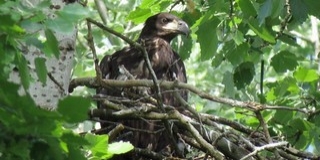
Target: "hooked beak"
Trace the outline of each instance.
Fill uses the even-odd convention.
[[[177,32],[178,30],[179,34],[184,34],[182,35],[188,36],[190,34],[190,30],[186,22],[185,22],[181,20],[180,19],[177,23]]]
[[[177,34],[182,34],[188,36],[190,34],[190,30],[186,22],[185,22],[181,20],[173,20],[173,21],[169,23],[165,26],[162,28],[168,31],[169,32],[171,32]]]

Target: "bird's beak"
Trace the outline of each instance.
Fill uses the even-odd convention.
[[[182,34],[188,36],[190,34],[190,30],[186,22],[185,22],[181,20],[175,20],[169,23],[165,26],[163,28],[168,31],[171,32],[173,32],[177,34]]]
[[[182,21],[183,20],[178,20],[177,23],[177,32],[178,30],[179,34],[182,34],[188,36],[190,34],[190,30],[186,22]]]

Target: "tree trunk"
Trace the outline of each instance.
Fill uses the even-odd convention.
[[[73,32],[69,34],[53,32],[58,42],[60,54],[58,59],[55,57],[48,57],[37,47],[25,44],[21,44],[20,48],[23,55],[27,61],[31,78],[32,76],[33,81],[31,81],[28,89],[26,91],[21,85],[19,92],[20,95],[25,95],[23,94],[29,93],[37,105],[42,108],[53,110],[57,108],[58,101],[62,98],[68,94],[68,88],[71,77],[71,71],[73,67],[74,56],[75,50],[75,43],[78,29],[74,28]],[[43,84],[39,79],[36,73],[35,64],[35,58],[41,57],[45,59],[46,68],[48,73],[47,78],[46,84]],[[48,20],[57,16],[53,13],[58,9],[61,9],[67,4],[61,0],[51,0],[52,6],[61,6],[59,7],[49,7],[42,10],[47,16]],[[19,72],[13,70],[10,75],[9,80],[16,83],[21,84]],[[22,0],[23,6],[33,7],[40,3],[40,0]],[[45,35],[43,30],[38,31],[30,29],[25,32],[35,34],[36,31],[45,38]]]

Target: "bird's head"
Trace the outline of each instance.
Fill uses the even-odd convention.
[[[160,13],[150,17],[146,20],[145,25],[140,35],[140,39],[151,37],[159,37],[164,39],[169,42],[178,35],[181,34],[185,35],[189,35],[190,31],[190,30],[186,22],[185,22],[179,18],[171,14],[167,13]]]

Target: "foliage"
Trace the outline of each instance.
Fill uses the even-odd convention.
[[[47,57],[59,57],[58,43],[53,33],[56,31],[62,31],[66,33],[73,29],[76,23],[92,13],[85,9],[79,4],[70,5],[63,10],[58,12],[59,18],[53,19],[49,19],[42,10],[50,5],[49,1],[45,1],[37,5],[37,7],[31,9],[26,7],[19,1],[2,1],[0,7],[0,14],[2,21],[0,28],[0,52],[1,56],[0,65],[1,70],[0,77],[0,126],[1,130],[0,139],[0,159],[37,159],[41,160],[46,159],[98,159],[111,157],[114,154],[126,152],[132,149],[132,145],[124,144],[127,148],[115,150],[113,149],[118,143],[113,144],[108,148],[108,136],[104,135],[103,136],[89,135],[83,136],[74,133],[70,127],[73,124],[77,124],[87,119],[87,113],[91,104],[91,100],[75,96],[68,96],[59,102],[59,106],[57,111],[49,111],[41,109],[35,104],[29,94],[21,95],[23,89],[18,85],[8,81],[9,73],[17,67],[20,74],[21,82],[26,90],[34,80],[30,78],[29,67],[26,60],[21,52],[19,44],[23,43],[35,46],[43,51]],[[35,66],[37,75],[40,81],[45,84],[47,80],[47,72],[45,64],[46,59],[40,57],[35,59]],[[45,29],[45,41],[42,41],[40,36],[35,33],[25,32],[30,29],[35,30]]]
[[[318,90],[319,73],[317,60],[318,52],[316,42],[320,39],[310,27],[312,16],[320,19],[320,1],[308,0],[224,0],[207,1],[197,0],[192,1],[188,0],[175,3],[169,0],[119,1],[105,0],[108,16],[106,25],[132,39],[136,39],[143,22],[149,16],[162,11],[171,11],[186,20],[193,32],[189,38],[178,38],[173,44],[185,60],[188,73],[189,83],[209,93],[224,97],[228,97],[243,101],[254,101],[277,106],[289,106],[293,110],[263,110],[263,115],[268,125],[271,136],[285,137],[295,147],[302,150],[312,147],[316,153],[320,153],[319,142],[320,130],[319,126],[320,119],[318,102],[320,98]],[[18,95],[18,86],[6,81],[12,69],[17,66],[24,89],[28,87],[33,81],[29,75],[29,69],[19,47],[20,42],[35,46],[43,51],[47,57],[57,57],[57,42],[52,33],[56,31],[68,33],[77,24],[79,29],[77,47],[73,77],[94,76],[95,72],[91,53],[89,53],[85,38],[87,31],[84,18],[88,17],[99,18],[98,13],[91,11],[96,9],[95,5],[89,2],[87,6],[83,7],[77,3],[68,5],[57,13],[57,19],[48,19],[41,9],[50,7],[50,1],[44,1],[31,9],[26,7],[19,1],[1,1],[0,6],[0,70],[0,125],[2,132],[0,136],[0,157],[8,159],[48,159],[54,157],[61,159],[109,158],[110,153],[105,145],[108,140],[106,136],[94,136],[89,134],[84,137],[75,134],[63,125],[67,123],[79,123],[86,119],[86,111],[91,104],[88,100],[77,97],[69,97],[62,101],[58,110],[53,112],[45,111],[37,108],[28,95],[22,96]],[[257,118],[242,109],[205,101],[195,95],[191,95],[189,103],[195,106],[198,111],[210,113],[236,121],[252,128],[256,128],[260,125]],[[99,58],[106,54],[110,54],[126,45],[118,38],[95,27],[93,33]],[[46,82],[46,73],[44,59],[39,58],[35,61],[37,74],[42,83]],[[26,30],[41,30],[45,31],[45,42],[36,34],[29,34]],[[82,95],[93,94],[93,90],[79,90],[73,95]],[[308,111],[304,113],[293,109],[300,109]],[[73,107],[79,107],[75,113]],[[92,153],[84,153],[89,149]],[[315,25],[317,31],[320,26]],[[311,39],[312,35],[318,39]]]

